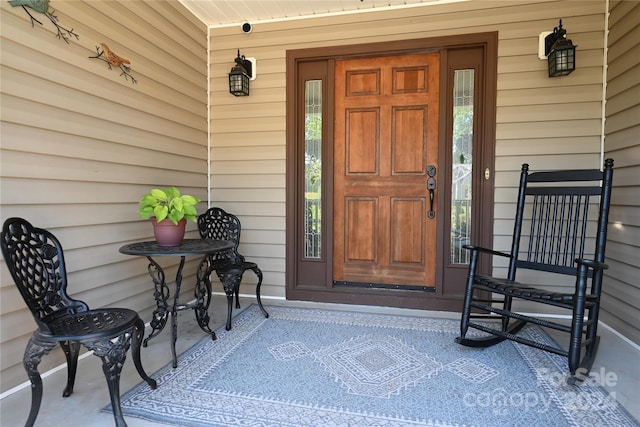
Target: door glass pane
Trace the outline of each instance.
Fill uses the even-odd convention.
[[[453,145],[452,168],[451,243],[451,264],[468,264],[468,251],[461,246],[470,243],[471,229],[472,169],[472,145],[473,139],[474,69],[455,70],[454,79],[453,112]]]
[[[321,249],[321,226],[322,206],[321,202],[322,140],[322,80],[310,80],[305,82],[305,179],[304,194],[305,202],[304,235],[305,241],[304,258],[320,258],[322,254]]]

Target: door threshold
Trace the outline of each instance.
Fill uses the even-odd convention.
[[[333,281],[333,287],[354,287],[361,288],[384,289],[401,290],[412,291],[435,292],[435,287],[421,286],[411,285],[389,284],[366,282],[338,281]]]

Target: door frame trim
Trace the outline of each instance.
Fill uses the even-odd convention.
[[[483,163],[489,165],[494,171],[496,116],[497,63],[498,32],[488,32],[419,39],[290,50],[286,52],[286,267],[285,279],[287,299],[296,300],[388,306],[453,311],[459,311],[463,295],[441,293],[379,289],[331,287],[332,262],[331,245],[325,245],[328,280],[325,286],[300,286],[297,282],[300,251],[296,239],[296,231],[299,226],[296,212],[299,172],[296,160],[299,156],[299,148],[296,143],[298,132],[296,118],[297,98],[299,91],[297,85],[299,64],[303,62],[342,59],[370,56],[379,56],[431,52],[464,47],[483,46],[485,50],[485,66],[484,97],[488,110],[484,111],[483,132],[481,136],[485,149],[483,153]],[[332,209],[332,169],[324,175],[331,175],[323,184],[323,198],[326,197],[326,209]],[[492,221],[487,221],[491,226],[489,230],[483,230],[475,244],[492,244]],[[333,146],[333,122],[331,114],[328,118],[330,130],[324,133],[324,145]],[[439,136],[441,150],[445,149],[446,122],[441,119]],[[446,79],[441,78],[441,112],[446,98]],[[493,192],[487,195],[492,202],[483,214],[493,217]],[[331,237],[333,231],[330,223],[322,233]],[[329,92],[325,100],[328,105],[334,101]],[[493,172],[486,188],[493,188]],[[441,74],[445,71],[446,61],[441,61]],[[490,268],[489,260],[485,260],[484,269]],[[330,66],[326,78],[333,78]],[[333,161],[322,154],[326,161]]]

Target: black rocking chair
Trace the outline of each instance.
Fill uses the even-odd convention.
[[[33,426],[39,411],[43,392],[42,380],[37,368],[42,356],[48,353],[59,343],[64,351],[68,366],[67,384],[63,392],[64,397],[70,396],[73,392],[80,346],[84,346],[102,359],[104,372],[107,382],[116,426],[126,426],[120,405],[119,384],[120,374],[130,345],[135,366],[139,374],[153,389],[157,387],[156,381],[149,377],[143,369],[140,356],[140,348],[144,331],[144,323],[135,311],[121,308],[100,309],[90,310],[84,302],[70,298],[66,292],[67,280],[63,250],[57,238],[46,230],[34,227],[26,220],[19,218],[9,218],[4,223],[0,241],[3,256],[13,279],[26,304],[31,311],[38,327],[30,339],[25,350],[23,364],[31,382],[32,396],[31,408],[25,426]]]
[[[260,290],[263,278],[262,272],[256,263],[247,261],[237,250],[240,242],[241,226],[240,220],[234,215],[214,206],[198,217],[198,228],[201,238],[210,239],[227,240],[232,242],[235,246],[227,251],[209,256],[210,269],[216,273],[223,286],[227,297],[228,307],[226,330],[230,330],[232,326],[232,320],[233,299],[235,294],[236,308],[240,309],[239,298],[239,288],[244,272],[251,269],[257,276],[256,294],[258,305],[265,317],[269,317],[268,313],[264,308],[261,301]]]
[[[488,347],[508,339],[566,357],[570,374],[567,378],[567,384],[581,383],[588,375],[594,360],[599,341],[597,330],[603,272],[608,267],[604,262],[613,171],[613,160],[607,159],[603,170],[574,170],[529,173],[527,164],[522,165],[511,252],[505,253],[470,245],[465,246],[471,253],[467,283],[461,320],[461,335],[455,341],[469,347]],[[554,306],[571,311],[571,325],[564,324],[512,311],[513,298]],[[568,351],[528,339],[516,334],[527,322],[569,333]],[[483,275],[477,273],[478,259],[481,253],[504,257],[509,260],[507,278],[502,278]],[[516,281],[516,272],[524,269],[575,276],[575,285],[565,283],[572,290],[563,291],[559,282],[542,285],[539,283],[555,275],[545,276],[541,273],[528,274],[538,284],[524,284]],[[490,334],[482,337],[466,337],[469,327]],[[488,319],[477,323],[476,318]],[[502,297],[493,299],[496,294]],[[594,207],[598,211],[590,212]]]

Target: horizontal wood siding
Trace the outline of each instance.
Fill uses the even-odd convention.
[[[602,1],[581,1],[579,8],[574,1],[473,1],[388,11],[268,23],[254,23],[252,33],[246,34],[236,27],[211,28],[211,121],[212,195],[213,203],[238,213],[243,221],[249,224],[242,245],[245,252],[251,252],[258,263],[273,267],[265,272],[265,295],[284,295],[285,190],[285,136],[286,52],[293,49],[360,44],[495,31],[499,32],[496,152],[495,169],[496,191],[495,245],[499,249],[508,249],[519,170],[522,163],[527,162],[535,169],[599,167],[601,153],[603,44],[605,7]],[[538,58],[538,37],[541,32],[553,30],[560,18],[577,47],[577,70],[568,77],[547,78],[547,62]],[[228,74],[238,50],[247,57],[255,57],[257,61],[257,79],[251,82],[251,96],[235,97],[228,93]]]
[[[610,4],[608,47],[607,98],[606,108],[605,143],[606,156],[615,158],[614,189],[612,193],[612,206],[606,259],[611,268],[606,271],[603,289],[602,320],[623,333],[636,343],[640,344],[640,253],[640,3],[633,1],[615,1]]]
[[[138,310],[148,322],[154,302],[145,259],[120,255],[118,250],[121,245],[135,240],[152,239],[151,225],[136,215],[139,197],[153,187],[174,185],[205,200],[207,193],[207,100],[206,27],[177,1],[131,1],[56,1],[51,4],[62,26],[73,29],[80,40],[70,39],[68,44],[56,38],[54,25],[42,15],[32,12],[44,24],[32,26],[24,9],[0,1],[2,62],[1,67],[1,220],[18,215],[55,233],[63,244],[68,270],[70,295],[86,301],[91,307],[120,306]],[[20,297],[3,262],[0,268],[1,388],[2,392],[27,380],[22,364],[23,351],[35,324]],[[105,62],[90,58],[100,43],[105,43],[118,55],[131,61],[131,72],[138,84],[125,79],[118,68],[110,70]],[[64,362],[62,351],[56,349],[41,362],[40,370],[45,371]],[[175,260],[164,259],[168,277],[175,276]],[[195,238],[195,225],[189,224],[189,234]],[[196,269],[192,260],[186,268]]]

